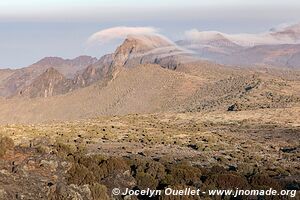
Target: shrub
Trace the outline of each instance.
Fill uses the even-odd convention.
[[[238,172],[243,175],[247,177],[248,177],[252,176],[258,172],[258,169],[252,165],[248,163],[247,164],[245,163],[241,163],[243,164],[239,164],[238,167]]]
[[[140,172],[136,175],[137,185],[139,189],[144,190],[148,188],[153,189],[157,188],[158,184],[158,180],[149,174],[148,173]]]
[[[67,180],[69,184],[83,185],[84,184],[91,184],[95,182],[95,178],[93,172],[91,172],[88,168],[81,164],[75,163],[74,163],[70,169],[67,174]]]
[[[90,187],[91,193],[93,200],[109,200],[109,197],[107,193],[107,187],[104,185],[97,183],[93,183]]]
[[[223,173],[221,174],[212,174],[206,179],[204,183],[208,188],[227,189],[234,189],[236,188],[245,189],[249,188],[249,186],[246,178],[235,173]]]
[[[133,170],[133,174],[136,174],[140,172],[144,172],[149,174],[154,177],[160,180],[161,179],[165,176],[165,169],[164,165],[159,162],[148,159],[144,159],[136,158],[138,159],[133,159],[128,161],[129,165],[130,165],[132,170]]]
[[[281,187],[279,183],[274,179],[273,179],[266,175],[260,175],[258,174],[252,177],[251,176],[250,182],[253,187],[259,189],[267,189],[271,188],[279,190]]]
[[[85,178],[80,176],[92,176],[92,180],[100,181],[102,179],[107,177],[111,175],[122,173],[128,170],[130,170],[130,168],[127,164],[123,159],[124,158],[113,157],[108,159],[105,157],[101,155],[91,155],[85,156],[87,155],[77,154],[79,155],[74,155],[72,156],[73,160],[73,166],[68,172],[70,177],[77,171],[80,174],[76,174],[74,178],[70,178],[71,181],[75,179],[78,180]],[[77,182],[78,184],[78,181],[73,182],[73,183]]]
[[[57,155],[63,158],[67,158],[68,156],[73,155],[76,151],[76,147],[73,145],[62,142],[56,142],[54,146],[55,146],[56,151]]]
[[[103,177],[106,177],[114,173],[122,173],[128,170],[130,170],[130,168],[126,162],[125,162],[123,158],[119,157],[112,157],[102,162],[99,167],[100,167],[100,171],[102,171]]]
[[[174,183],[168,183],[171,184],[178,184],[195,185],[202,181],[200,181],[201,174],[202,174],[200,169],[196,167],[191,166],[185,163],[180,164],[174,165],[173,165],[169,173],[173,178]],[[169,182],[171,180],[170,176],[169,178]]]
[[[6,154],[8,150],[12,150],[14,147],[14,142],[11,138],[4,136],[6,137],[0,137],[0,157],[2,157]]]
[[[152,161],[148,163],[146,167],[147,167],[145,171],[147,173],[160,180],[161,179],[165,176],[165,168],[161,163]]]

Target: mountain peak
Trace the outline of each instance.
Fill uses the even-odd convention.
[[[60,64],[64,62],[64,59],[60,57],[46,57],[42,59],[35,63],[33,64],[36,65],[55,65]]]
[[[87,66],[91,64],[93,64],[99,60],[97,58],[85,55],[81,55],[83,56],[79,56],[73,59],[68,59],[65,61],[70,62],[71,65],[76,65],[80,66],[82,65]]]
[[[82,55],[83,56],[79,56],[73,59],[64,59],[60,57],[46,57],[33,64],[33,65],[46,66],[53,66],[66,64],[71,65],[87,65],[95,63],[97,60],[98,59],[90,56]]]
[[[186,35],[189,40],[193,42],[201,43],[205,43],[218,40],[227,40],[226,35],[225,37],[223,33],[216,31],[202,31],[193,30],[186,32]]]
[[[71,90],[72,86],[71,81],[65,78],[59,71],[52,67],[49,67],[44,73],[39,76],[28,86],[19,92],[20,95],[32,98],[37,97],[48,97],[53,96],[59,94],[63,94]]]
[[[114,61],[113,65],[118,66],[123,66],[129,58],[130,56],[139,54],[143,54],[154,49],[166,47],[170,46],[174,46],[174,44],[170,41],[162,36],[158,35],[129,35],[124,41],[116,50],[114,54]]]
[[[150,50],[157,48],[169,46],[173,45],[172,42],[162,36],[156,35],[129,35],[119,47],[116,51],[116,52],[121,51],[125,52],[129,50],[129,51],[139,53],[143,53]]]
[[[137,50],[143,51],[144,50],[150,50],[156,48],[164,47],[173,45],[173,43],[166,38],[162,36],[158,35],[129,35],[124,42],[133,43],[136,45]]]

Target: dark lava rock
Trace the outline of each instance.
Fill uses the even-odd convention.
[[[234,104],[228,107],[227,111],[241,111],[241,107],[238,103],[234,103]]]
[[[279,150],[285,153],[292,153],[296,151],[297,149],[297,147],[284,147]]]

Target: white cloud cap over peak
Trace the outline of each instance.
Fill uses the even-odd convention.
[[[193,29],[185,32],[185,37],[187,40],[191,40],[195,42],[206,42],[210,41],[226,39],[231,41],[242,46],[249,46],[269,44],[300,44],[300,23],[287,26],[276,28],[271,29],[269,32],[254,34],[240,33],[242,34],[228,34],[220,32],[214,31],[198,31],[197,29]]]
[[[129,27],[124,26],[120,27],[115,27],[102,30],[95,33],[91,35],[88,39],[88,45],[101,44],[103,44],[111,42],[119,39],[123,39],[131,35],[159,35],[158,33],[158,29],[151,27]]]

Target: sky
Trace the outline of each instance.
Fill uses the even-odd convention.
[[[281,24],[300,22],[300,1],[296,0],[226,0],[107,0],[10,0],[8,1],[0,1],[0,68],[14,68],[25,67],[47,56],[57,56],[65,58],[73,58],[80,55],[88,55],[99,57],[106,53],[113,51],[119,41],[94,45],[88,44],[88,39],[95,33],[101,30],[119,26],[138,27],[151,27],[161,34],[173,40],[181,39],[185,31],[193,29],[206,31],[213,30],[228,33],[258,33],[266,31]]]

